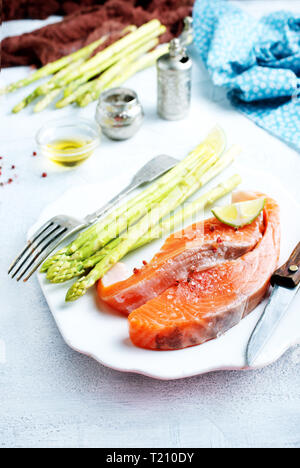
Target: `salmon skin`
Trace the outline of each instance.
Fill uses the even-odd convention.
[[[237,324],[261,302],[268,290],[270,278],[277,266],[280,250],[280,230],[279,207],[275,201],[267,197],[263,215],[264,221],[264,231],[254,248],[236,259],[226,260],[203,271],[195,271],[177,285],[169,288],[159,295],[135,310],[129,316],[129,327],[130,337],[134,345],[147,349],[160,350],[173,350],[201,344],[205,342],[216,338]],[[251,194],[250,198],[264,196],[261,194]]]
[[[196,223],[184,230],[171,235],[160,251],[151,262],[128,279],[106,287],[104,281],[98,282],[98,293],[101,299],[115,309],[127,315],[134,310],[161,294],[173,285],[185,280],[194,271],[198,272],[212,267],[226,260],[233,260],[240,257],[254,248],[262,237],[264,230],[264,223],[263,216],[260,216],[250,225],[238,230],[223,224],[215,218]]]

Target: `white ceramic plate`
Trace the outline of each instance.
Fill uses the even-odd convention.
[[[164,380],[184,378],[217,370],[232,369],[245,369],[245,352],[247,343],[253,329],[265,305],[261,304],[253,313],[219,339],[194,347],[182,350],[161,352],[139,349],[131,344],[128,334],[127,319],[97,304],[95,289],[75,303],[65,304],[66,285],[52,285],[47,282],[44,275],[39,275],[39,281],[57,325],[66,343],[75,350],[92,357],[104,365],[123,372],[133,372]],[[299,205],[282,186],[280,181],[265,173],[254,172],[246,167],[236,165],[210,184],[211,187],[224,178],[238,171],[243,177],[242,189],[259,190],[275,198],[281,206],[282,235],[281,262],[284,263],[299,240],[300,226]],[[30,231],[29,235],[40,225],[52,216],[63,213],[78,216],[86,214],[87,206],[92,211],[99,207],[99,200],[103,203],[115,194],[116,187],[121,187],[126,180],[118,179],[104,184],[75,187],[45,209],[36,225]],[[295,299],[286,316],[277,329],[272,339],[257,360],[255,367],[259,368],[268,365],[276,360],[291,346],[300,342],[300,294]],[[124,261],[129,268],[141,265],[142,260],[150,260],[162,243],[162,239],[128,256]],[[220,203],[226,204],[229,202],[229,196]]]

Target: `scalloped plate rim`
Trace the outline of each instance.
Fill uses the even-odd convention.
[[[38,273],[38,280],[49,307],[59,330],[64,340],[69,347],[75,351],[92,358],[101,364],[117,371],[125,373],[133,373],[160,380],[174,380],[192,377],[218,371],[236,370],[256,370],[270,365],[274,363],[292,347],[300,343],[300,337],[293,339],[288,343],[283,343],[277,351],[272,357],[263,363],[254,366],[250,368],[245,366],[225,364],[201,369],[196,369],[192,372],[190,371],[186,374],[179,374],[173,371],[170,375],[158,372],[147,371],[147,369],[136,366],[131,367],[122,365],[115,365],[102,358],[94,352],[89,350],[83,346],[77,346],[69,338],[57,319],[57,317],[43,284],[43,276]],[[56,210],[56,206],[69,195],[85,188],[98,187],[97,184],[84,184],[79,187],[74,187],[66,191],[56,200],[45,207],[34,226],[30,228],[28,235],[34,231],[39,225],[47,219],[47,212],[52,209]],[[298,203],[282,185],[277,177],[268,175],[267,176],[279,185],[281,189],[290,200],[292,202],[300,208]],[[117,177],[110,180],[108,184],[116,186],[113,180],[123,183],[125,179],[124,177]],[[253,313],[232,329],[223,335],[224,337],[233,330],[238,328],[242,322],[247,321],[255,312],[254,310]],[[249,169],[250,172],[262,175],[267,173],[259,171],[254,171]],[[176,351],[167,351],[166,353],[176,353]],[[216,343],[219,341],[214,339],[211,343]],[[157,353],[155,350],[151,352]]]

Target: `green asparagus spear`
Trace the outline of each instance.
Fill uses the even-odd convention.
[[[46,272],[51,266],[55,264],[57,268],[62,269],[68,266],[69,262],[76,260],[81,260],[90,256],[94,252],[106,245],[112,239],[113,239],[148,212],[152,207],[160,203],[162,199],[188,175],[188,171],[205,164],[212,157],[210,152],[208,156],[203,156],[201,161],[191,159],[190,166],[184,169],[182,173],[177,175],[175,170],[170,171],[175,175],[167,184],[169,173],[165,175],[162,179],[151,186],[139,195],[135,197],[126,204],[122,206],[109,215],[104,219],[82,233],[68,246],[62,249],[44,263],[40,272]],[[199,158],[199,153],[193,153],[188,157]]]
[[[66,296],[66,302],[74,301],[86,293],[87,289],[91,287],[111,269],[113,265],[123,258],[127,253],[131,251],[141,238],[150,230],[151,231],[159,221],[175,209],[186,200],[203,185],[203,181],[207,181],[207,177],[202,177],[202,172],[197,169],[179,185],[170,192],[166,198],[151,215],[143,217],[140,221],[130,228],[126,234],[122,236],[122,240],[104,259],[99,262],[87,276],[81,278],[71,286]],[[219,173],[219,166],[218,164],[215,175]]]
[[[80,261],[74,260],[67,263],[67,268],[61,267],[57,264],[53,264],[47,271],[47,278],[50,282],[55,283],[61,283],[80,275],[86,270],[94,266],[108,254],[115,247],[120,243],[121,237],[118,237],[112,241],[98,252],[92,256],[85,260]]]
[[[138,241],[133,250],[141,247],[149,243],[154,240],[169,234],[196,214],[202,214],[202,212],[207,206],[211,205],[216,201],[234,190],[241,182],[240,176],[235,175],[220,184],[196,200],[190,203],[185,207],[181,209],[176,213],[167,221],[163,221],[157,225]],[[48,270],[47,277],[52,283],[62,283],[82,274],[87,270],[93,267],[103,259],[113,249],[123,240],[120,236],[99,252],[83,261],[76,261],[70,262],[68,269],[61,270],[54,265]]]
[[[215,177],[219,174],[234,161],[237,156],[241,153],[241,149],[238,145],[234,145],[202,176],[202,184],[204,185],[206,184]]]
[[[111,223],[108,227],[85,244],[72,255],[71,260],[81,260],[87,258],[104,246],[119,235],[136,221],[149,211],[155,209],[160,203],[164,203],[164,198],[169,195],[169,188],[164,187],[161,192],[155,193],[154,196],[149,198],[149,200],[141,202],[129,210],[130,215],[129,218],[122,218]],[[192,167],[191,171],[185,174],[185,177],[178,181],[171,191],[173,193],[178,185],[182,187],[186,186],[188,189],[195,184],[194,178],[196,173],[199,180],[204,173],[215,163],[219,155],[214,154],[213,156],[206,156],[194,167]]]
[[[26,97],[18,104],[13,108],[12,112],[17,113],[21,111],[37,98],[42,95],[47,95],[52,90],[56,88],[55,84],[57,80],[62,78],[73,70],[77,68],[86,60],[82,58],[77,60],[61,70],[51,79],[47,83],[40,86],[34,90],[31,94]]]
[[[89,257],[95,252],[106,245],[124,231],[135,222],[141,218],[150,210],[161,202],[168,194],[172,190],[179,184],[188,179],[188,171],[185,170],[184,177],[180,176],[176,177],[172,180],[172,185],[162,185],[155,191],[151,191],[147,198],[142,196],[140,200],[136,197],[136,203],[130,203],[130,206],[123,215],[117,216],[115,211],[103,221],[90,228],[90,235],[88,238],[84,237],[84,232],[81,236],[85,239],[83,243],[74,241],[73,245],[68,250],[74,250],[74,254],[65,255],[66,252],[56,257],[54,262],[48,262],[47,266],[48,268],[55,262],[56,270],[60,269],[61,271],[69,266],[70,262],[83,260]],[[192,164],[189,170],[192,171],[207,163],[211,155],[205,157],[202,161]],[[76,249],[73,247],[76,242]],[[82,244],[80,248],[78,244]]]
[[[61,93],[61,89],[59,88],[57,88],[48,93],[45,97],[38,102],[34,108],[34,112],[37,113],[42,111],[48,107],[51,102]]]
[[[23,109],[39,96],[42,95],[46,95],[56,88],[62,87],[61,83],[73,72],[78,70],[78,69],[90,56],[94,49],[87,47],[84,51],[82,48],[80,58],[72,61],[55,74],[50,80],[37,88],[28,96],[24,99],[19,104],[14,107],[13,112],[15,113],[19,112]],[[125,35],[130,32],[134,32],[138,27],[131,25],[121,30],[121,35]],[[109,35],[105,35],[100,41],[96,41],[96,46],[95,48],[104,43],[108,39]],[[51,101],[50,99],[48,103],[46,98],[44,103],[48,105]],[[56,96],[58,93],[52,93],[52,96]]]
[[[22,100],[21,102],[14,106],[13,110],[12,108],[12,113],[18,113],[21,111],[37,98],[39,95],[35,89],[34,91]]]
[[[120,52],[116,54],[112,55],[112,57],[105,62],[100,64],[101,66],[98,65],[85,73],[75,80],[70,83],[64,90],[64,98],[71,96],[76,89],[83,84],[87,82],[92,78],[100,74],[103,70],[107,69],[128,55],[132,52],[138,47],[151,40],[156,38],[158,36],[164,34],[166,30],[166,26],[161,26],[159,30],[154,30],[151,34],[144,37],[137,43],[133,43],[124,49]]]
[[[56,267],[61,270],[68,267],[70,262],[83,260],[89,257],[106,245],[124,231],[135,222],[141,218],[154,206],[158,205],[171,190],[171,188],[166,186],[155,192],[146,199],[142,199],[127,210],[124,216],[116,217],[114,212],[103,221],[96,225],[92,235],[83,243],[81,247],[77,247],[75,252],[69,256],[64,253],[60,257],[56,257],[55,262]],[[182,181],[182,178],[178,178],[176,184],[172,185],[172,189]],[[51,266],[50,263],[46,266]],[[74,245],[72,247],[74,250]]]
[[[62,249],[44,263],[42,271],[46,271],[50,265],[65,255],[67,256],[71,255],[79,249],[85,243],[92,239],[113,222],[126,215],[129,209],[141,202],[145,202],[149,197],[156,193],[160,193],[162,189],[167,187],[171,190],[185,175],[191,168],[198,161],[205,156],[216,154],[221,155],[225,149],[226,141],[224,133],[221,128],[217,126],[209,133],[206,139],[202,142],[184,159],[180,163],[148,188],[119,207],[112,213],[86,230],[79,234],[77,238],[66,247]]]
[[[98,67],[95,68],[97,69],[94,68],[82,75],[80,77],[73,81],[68,85],[64,88],[64,92],[63,96],[65,100],[66,99],[74,95],[74,92],[80,87],[91,80],[91,78],[92,78],[100,74],[100,72],[98,72]],[[66,101],[66,105],[74,101],[69,100],[71,101],[69,102]]]
[[[166,198],[164,202],[159,207],[155,214],[150,220],[148,216],[143,217],[139,222],[129,229],[126,235],[122,236],[122,240],[117,247],[112,250],[104,259],[99,262],[88,275],[78,280],[69,290],[66,296],[66,302],[74,301],[86,293],[87,289],[94,285],[96,281],[103,277],[107,271],[111,269],[113,265],[123,258],[134,246],[143,235],[156,224],[158,223],[160,219],[166,215],[183,201],[183,196],[184,190],[183,186],[177,186]]]
[[[83,64],[76,70],[71,73],[64,79],[57,83],[57,86],[62,87],[83,75],[85,73],[110,59],[113,55],[117,54],[129,46],[134,43],[138,43],[146,37],[155,31],[157,31],[159,36],[161,24],[158,20],[152,20],[139,28],[135,31],[129,34],[115,42],[111,45],[100,52]]]
[[[4,91],[5,93],[9,93],[26,86],[40,79],[55,73],[65,67],[69,65],[70,63],[79,59],[82,57],[87,57],[108,38],[105,36],[83,48],[54,62],[50,63],[43,67],[38,70],[26,78],[20,80],[7,86]]]
[[[97,86],[91,86],[89,90],[85,89],[80,95],[80,96],[76,96],[78,103],[82,108],[86,106],[93,101],[98,99],[100,95],[103,90],[120,86],[122,84],[135,74],[141,71],[154,65],[159,57],[166,54],[169,48],[169,44],[164,44],[153,51],[141,57],[136,61],[132,63],[127,62],[124,68],[120,74],[105,86],[103,86],[99,79]],[[81,94],[83,97],[81,98]]]
[[[35,93],[39,95],[46,95],[56,88],[62,88],[68,83],[72,81],[74,73],[76,74],[80,66],[86,63],[86,59],[90,56],[86,56],[79,61],[68,66],[55,75],[46,83],[42,85],[35,90]],[[87,72],[86,76],[90,75],[90,77],[95,76],[98,74],[112,63],[113,63],[113,58],[112,60],[101,64],[94,68],[89,72]],[[121,33],[122,36],[134,31],[137,29],[136,26],[130,26],[123,29]],[[108,35],[104,38],[107,39]]]
[[[235,157],[241,152],[240,148],[237,146],[233,146],[230,150],[225,153],[206,173],[202,170],[202,184],[204,185],[219,174],[234,161]],[[51,277],[60,272],[62,275],[62,272],[70,267],[70,262],[74,266],[75,263],[84,259],[78,257],[84,257],[84,255],[88,255],[88,251],[90,250],[91,246],[87,249],[85,244],[85,252],[83,248],[77,250],[76,254],[70,257],[65,257],[57,260],[55,268],[52,269]],[[93,243],[96,239],[96,236],[93,241]]]
[[[117,208],[114,212],[84,231],[70,244],[59,251],[53,256],[46,260],[42,267],[41,271],[46,272],[50,266],[58,261],[63,261],[79,249],[87,242],[94,238],[107,228],[110,224],[115,222],[124,217],[128,217],[128,211],[139,203],[148,201],[146,200],[154,194],[162,193],[163,189],[170,190],[183,178],[193,165],[201,160],[204,161],[204,157],[215,154],[221,155],[225,149],[226,141],[223,131],[219,127],[215,127],[209,134],[206,139],[202,142],[184,159],[174,168],[155,182],[142,192],[134,197],[129,201]]]
[[[157,46],[158,42],[158,39],[152,39],[135,49],[130,53],[125,55],[122,59],[106,70],[98,79],[84,85],[79,88],[72,94],[66,98],[60,101],[56,105],[56,107],[60,108],[64,107],[74,101],[80,96],[85,93],[90,89],[104,89],[107,84],[111,82],[113,78],[120,74],[126,65],[147,52]],[[121,54],[118,55],[121,57]]]
[[[183,226],[186,222],[197,214],[201,215],[204,209],[213,204],[218,200],[230,193],[243,181],[239,175],[234,175],[228,179],[190,203],[188,204],[173,215],[170,219],[163,221],[153,229],[148,231],[148,233],[140,239],[134,247],[134,250],[140,248],[156,239],[158,239],[173,232],[179,225]],[[90,268],[93,266],[88,258],[85,262],[86,269]]]

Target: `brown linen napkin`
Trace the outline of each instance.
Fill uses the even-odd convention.
[[[159,18],[169,31],[160,39],[164,42],[179,34],[182,29],[182,19],[191,14],[194,0],[87,0],[67,1],[48,0],[44,3],[37,0],[28,1],[23,0],[8,0],[4,6],[4,18],[9,19],[23,17],[44,18],[52,14],[63,14],[70,13],[62,21],[23,35],[5,38],[1,43],[1,66],[6,67],[22,65],[30,65],[41,66],[58,59],[90,43],[109,32],[113,34],[105,46],[114,41],[124,26],[131,24],[140,25],[154,18]]]

